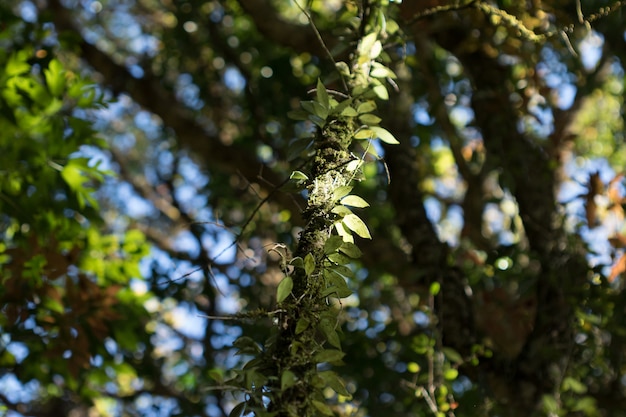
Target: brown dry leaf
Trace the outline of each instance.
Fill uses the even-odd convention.
[[[587,223],[589,228],[593,228],[597,226],[597,206],[595,202],[595,197],[604,193],[604,185],[601,180],[599,172],[596,172],[589,175],[588,188],[588,192],[585,196],[586,201],[585,204],[585,211]]]
[[[626,272],[626,254],[623,254],[613,266],[611,269],[611,272],[608,278],[608,281],[612,283],[619,275],[625,272]]]
[[[616,234],[608,239],[608,240],[612,247],[617,249],[626,247],[626,236],[623,235],[619,233],[616,233]]]

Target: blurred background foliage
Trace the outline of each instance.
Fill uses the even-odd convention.
[[[351,32],[369,5],[366,1],[172,0],[11,0],[0,5],[0,411],[9,416],[227,416],[242,396],[223,384],[246,358],[235,356],[232,343],[241,335],[264,341],[272,325],[271,319],[232,321],[228,314],[273,307],[283,259],[301,231],[303,198],[287,180],[293,169],[306,169],[310,152],[297,148],[313,127],[287,118],[321,79],[329,89],[342,90],[326,48],[339,60],[357,44]],[[391,4],[389,20],[399,31],[384,47],[398,76],[389,103],[381,106],[382,123],[402,144],[378,149],[381,159],[371,158],[356,189],[372,206],[361,212],[375,238],[361,244],[364,254],[349,285],[355,293],[339,305],[345,366],[337,367],[353,399],[327,394],[337,416],[462,416],[626,416],[626,334],[624,282],[626,268],[624,96],[626,45],[623,2],[601,0],[481,1],[407,1]],[[306,8],[324,43],[320,43],[301,7]]]

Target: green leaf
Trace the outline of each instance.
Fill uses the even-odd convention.
[[[334,235],[329,238],[326,241],[324,245],[324,254],[327,255],[332,254],[330,253],[335,253],[344,242],[341,236]]]
[[[285,370],[281,376],[281,390],[284,390],[294,385],[297,380],[296,376],[293,372],[289,370]]]
[[[352,107],[346,107],[345,109],[340,112],[341,116],[350,117],[356,117],[358,114],[356,110]]]
[[[395,137],[387,130],[379,126],[371,126],[370,128],[380,140],[388,144],[399,144],[399,143]]]
[[[373,112],[377,107],[376,103],[372,100],[369,100],[362,103],[358,106],[357,111],[360,114]]]
[[[289,262],[291,264],[289,265],[295,266],[293,267],[304,269],[304,262],[302,258],[300,257],[295,257]]]
[[[320,412],[325,415],[330,416],[334,416],[334,414],[332,410],[324,403],[320,401],[316,400],[312,400],[312,403],[315,408]]]
[[[302,101],[301,104],[302,108],[311,114],[316,116],[323,120],[326,120],[328,113],[328,109],[321,104],[316,101]]]
[[[354,134],[354,139],[358,140],[361,139],[370,139],[376,136],[374,132],[371,128],[362,128],[364,129],[360,129]]]
[[[314,360],[319,363],[326,362],[336,362],[341,360],[345,355],[345,353],[339,350],[333,349],[327,349],[319,352],[314,356]]]
[[[379,56],[383,49],[382,44],[380,40],[376,40],[372,46],[369,52],[369,57],[371,60],[375,59]]]
[[[279,284],[277,290],[277,302],[280,303],[286,299],[290,295],[293,288],[293,280],[290,276],[286,276]]]
[[[352,278],[356,277],[355,276],[354,272],[349,267],[342,265],[334,265],[327,268],[339,274],[343,277],[347,279]]]
[[[353,101],[351,98],[349,98],[337,103],[337,102],[335,100],[331,100],[330,109],[330,114],[340,114],[344,115],[343,113],[347,108],[351,108],[351,105]]]
[[[456,379],[457,378],[459,373],[457,369],[451,368],[444,371],[443,374],[444,379],[451,381]]]
[[[322,319],[320,323],[319,328],[322,332],[326,338],[329,343],[334,347],[341,348],[340,339],[337,332],[335,328],[336,326],[334,323],[327,319]]]
[[[316,96],[317,100],[321,105],[327,109],[329,108],[329,96],[327,91],[324,85],[318,77],[318,79],[316,89]]]
[[[347,390],[344,383],[340,377],[333,371],[322,371],[317,374],[324,380],[325,386],[328,386],[333,389],[336,393],[348,398],[349,399],[351,398],[351,394]]]
[[[341,204],[344,205],[360,208],[364,208],[370,206],[365,200],[358,196],[354,195],[348,195],[341,200]]]
[[[324,269],[324,275],[325,279],[328,286],[322,293],[322,297],[326,297],[334,293],[336,293],[339,298],[344,298],[350,296],[353,292],[347,285],[345,278],[341,275],[334,271],[329,269]]]
[[[339,253],[333,253],[327,256],[327,258],[333,262],[340,265],[346,265],[350,263],[351,259],[346,256]]]
[[[290,179],[295,180],[301,180],[305,181],[309,179],[309,178],[307,175],[300,171],[293,171],[290,176]]]
[[[463,362],[462,356],[455,350],[449,347],[442,347],[441,349],[444,354],[446,358],[452,362],[459,364]]]
[[[52,59],[49,64],[47,69],[44,72],[45,79],[49,90],[52,95],[58,97],[62,95],[66,85],[65,72],[61,63],[56,59]]]
[[[349,229],[340,221],[336,222],[334,225],[337,231],[338,235],[342,237],[345,242],[354,242],[354,239]]]
[[[12,54],[7,63],[5,69],[6,76],[11,77],[26,73],[30,70],[30,66],[27,61],[29,59],[29,55],[28,51],[24,49],[16,53]]]
[[[441,288],[441,284],[438,282],[433,282],[430,286],[429,291],[432,296],[435,296],[439,294]]]
[[[358,46],[358,50],[359,56],[370,58],[370,54],[376,42],[380,42],[377,40],[378,34],[375,32],[371,32],[364,36],[361,40]]]
[[[397,78],[395,74],[392,70],[378,62],[373,62],[371,68],[370,73],[369,75],[374,78],[393,78],[391,79]]]
[[[332,193],[332,199],[335,201],[340,199],[347,195],[351,192],[353,187],[348,185],[344,186],[341,186],[334,189]]]
[[[300,334],[306,330],[308,328],[310,324],[310,320],[304,317],[298,320],[296,326],[296,331],[295,329],[296,334]]]
[[[566,377],[563,382],[563,391],[571,391],[577,394],[582,394],[586,393],[587,389],[587,388],[584,384],[577,380],[571,377]]]
[[[302,121],[307,120],[310,113],[302,109],[297,109],[295,110],[288,111],[286,116],[293,120],[300,121]]]
[[[352,172],[358,169],[363,163],[364,162],[360,159],[356,159],[351,161],[346,165],[346,171],[351,172]]]
[[[335,64],[337,70],[341,75],[345,76],[349,76],[350,74],[350,70],[348,65],[346,62],[340,61]]]
[[[305,256],[304,261],[304,267],[306,275],[309,276],[314,272],[316,265],[315,259],[313,255],[309,253]]]
[[[366,225],[359,217],[354,214],[348,214],[342,219],[342,223],[346,226],[352,231],[358,235],[363,238],[371,239],[370,233]]]
[[[347,215],[352,213],[352,211],[348,208],[342,205],[339,205],[334,207],[331,210],[331,212],[343,218],[344,217]]]
[[[387,89],[384,85],[375,85],[372,90],[379,99],[383,100],[387,100],[389,99],[389,95]]]
[[[383,120],[379,117],[373,114],[369,113],[366,113],[359,116],[359,121],[367,125],[376,125],[382,121]]]
[[[343,253],[351,258],[356,259],[361,258],[362,254],[361,250],[354,243],[350,243],[346,242],[338,249]]]

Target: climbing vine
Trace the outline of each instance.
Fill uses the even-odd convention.
[[[353,29],[355,34],[364,32],[365,36],[354,36],[356,47],[349,60],[334,63],[345,91],[341,92],[328,89],[320,79],[317,83],[313,99],[299,103],[301,108],[288,114],[292,119],[310,124],[315,127],[313,135],[296,142],[297,151],[311,149],[311,164],[302,171],[294,171],[290,178],[309,196],[302,214],[305,223],[292,258],[285,260],[285,275],[277,289],[276,300],[278,307],[273,314],[275,326],[274,333],[262,346],[244,335],[234,343],[240,354],[250,354],[252,358],[237,375],[231,385],[241,386],[247,398],[233,409],[230,416],[239,416],[252,411],[258,416],[294,416],[334,415],[323,394],[323,388],[330,387],[340,396],[351,398],[343,380],[331,369],[319,371],[319,364],[339,364],[344,355],[341,349],[337,309],[332,302],[353,294],[346,282],[355,274],[348,264],[362,255],[354,236],[371,239],[367,225],[353,210],[370,205],[363,199],[352,193],[354,182],[362,178],[361,170],[368,153],[375,154],[373,141],[378,140],[390,144],[398,143],[391,133],[379,125],[381,119],[375,115],[378,100],[388,100],[387,84],[396,76],[387,66],[383,46],[397,30],[397,24],[389,20],[386,11],[388,1],[372,1],[367,10],[353,10],[359,16],[359,24]],[[355,149],[355,140],[364,144]]]

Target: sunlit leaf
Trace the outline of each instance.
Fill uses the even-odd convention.
[[[354,214],[349,214],[343,218],[343,223],[352,231],[358,235],[363,238],[371,239],[371,236],[369,230],[363,221],[359,217]]]
[[[387,130],[379,126],[372,126],[368,129],[371,129],[374,133],[376,137],[380,138],[380,140],[388,144],[397,144],[399,143],[395,137]]]
[[[277,291],[277,302],[279,303],[283,301],[290,295],[293,288],[293,280],[290,276],[286,276],[281,281],[278,286]]]
[[[369,207],[369,203],[368,203],[360,197],[355,195],[349,195],[341,199],[341,204],[354,207],[361,208]]]

